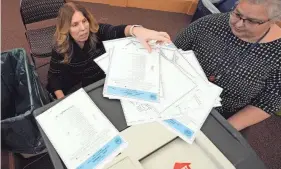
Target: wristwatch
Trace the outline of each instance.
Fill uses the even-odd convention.
[[[136,37],[133,33],[133,28],[136,27],[144,27],[141,25],[132,25],[130,28],[129,32],[131,36]]]

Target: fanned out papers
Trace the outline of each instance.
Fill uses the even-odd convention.
[[[106,78],[103,93],[104,97],[111,99],[120,99],[126,121],[128,125],[134,125],[157,121],[165,126],[184,140],[190,144],[194,141],[197,131],[199,131],[213,107],[221,106],[220,101],[221,88],[209,82],[193,51],[183,51],[177,48],[172,44],[164,44],[160,45],[152,41],[150,44],[152,48],[151,54],[141,45],[136,38],[125,38],[106,41],[102,42],[107,52],[94,60],[106,73]]]

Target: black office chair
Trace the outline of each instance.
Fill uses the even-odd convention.
[[[212,1],[212,0],[199,0],[198,3],[197,9],[196,10],[192,18],[191,22],[193,22],[198,19],[202,17],[207,15],[216,13],[220,13],[219,9],[217,9],[217,8]],[[217,0],[214,0],[215,1]]]
[[[194,14],[191,22],[192,22],[198,19],[207,15],[217,13],[221,13],[230,12],[235,6],[238,0],[199,0],[197,8],[195,14]]]
[[[60,8],[65,2],[65,0],[21,0],[20,7],[20,11],[23,23],[25,27],[25,35],[30,47],[30,52],[33,63],[36,69],[37,69],[50,63],[46,63],[38,67],[36,67],[35,57],[40,58],[44,58],[49,57],[51,56],[52,46],[52,41],[55,30],[56,29],[54,25],[53,26],[45,27],[37,29],[27,29],[26,25],[50,19],[53,19],[57,17]]]

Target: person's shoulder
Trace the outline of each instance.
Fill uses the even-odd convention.
[[[203,17],[198,20],[198,24],[202,26],[211,27],[224,27],[229,25],[229,13],[218,13],[209,15]]]
[[[280,37],[277,41],[276,39],[277,44],[275,48],[272,48],[277,50],[276,53],[276,58],[277,58],[280,69],[281,72],[281,39]]]
[[[60,53],[59,53],[57,48],[55,47],[53,47],[52,50],[51,55],[51,59],[54,60],[60,61],[63,60],[63,55]]]
[[[228,13],[215,13],[213,14],[207,15],[203,17],[202,18],[206,21],[212,22],[213,21],[227,21],[229,18],[230,14]]]
[[[229,20],[229,18],[230,14],[228,13],[218,13],[214,14],[208,15],[203,18],[204,22],[206,22],[210,24],[214,24],[223,25],[228,24]]]
[[[281,38],[278,39],[272,42],[266,44],[267,49],[267,53],[268,51],[272,57],[269,57],[270,62],[273,63],[278,66],[281,72]]]

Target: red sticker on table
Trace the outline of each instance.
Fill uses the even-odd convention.
[[[190,164],[192,163],[175,163],[174,168],[175,169],[191,169]]]

